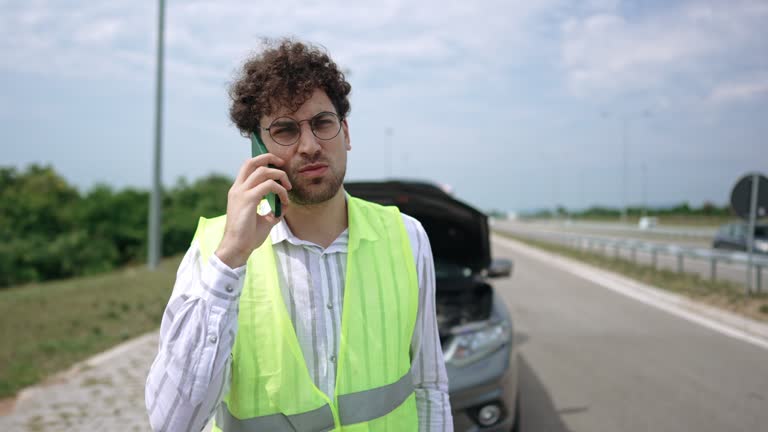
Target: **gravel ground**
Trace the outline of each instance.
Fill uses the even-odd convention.
[[[157,350],[158,332],[152,332],[127,342],[76,365],[69,370],[53,377],[40,385],[26,389],[21,392],[12,411],[0,417],[0,431],[150,431],[144,401],[144,389],[146,377]]]

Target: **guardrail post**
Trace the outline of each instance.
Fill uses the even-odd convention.
[[[619,247],[618,245],[614,245],[614,259],[618,259],[619,255]]]
[[[657,269],[657,251],[656,249],[652,249],[651,252],[651,264],[654,271]]]
[[[711,261],[711,272],[710,277],[712,281],[716,281],[717,263],[717,258],[712,256]]]
[[[682,252],[678,252],[677,259],[677,269],[678,273],[682,273],[683,271],[683,256]]]
[[[633,247],[631,249],[631,259],[633,263],[636,263],[636,249],[637,248]]]
[[[757,294],[762,292],[761,282],[761,278],[763,266],[762,265],[758,265],[757,267],[756,265],[756,290]]]

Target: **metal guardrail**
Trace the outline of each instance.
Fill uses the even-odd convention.
[[[536,232],[510,229],[496,225],[493,229],[516,235],[573,246],[579,249],[593,250],[597,249],[604,253],[612,249],[616,258],[621,251],[629,251],[632,262],[637,262],[637,252],[645,252],[650,254],[652,268],[657,269],[658,255],[666,255],[676,258],[676,269],[679,274],[685,271],[685,258],[710,261],[710,279],[714,281],[717,277],[717,268],[719,263],[736,264],[742,264],[746,267],[748,263],[748,254],[734,251],[721,251],[703,248],[687,247],[671,244],[656,243],[632,239],[617,239],[602,237],[568,233]],[[762,270],[768,268],[768,258],[754,254],[752,264],[756,272],[755,287],[757,293],[762,292]]]
[[[677,227],[657,226],[641,228],[634,224],[603,222],[590,222],[574,220],[565,220],[558,223],[566,226],[581,227],[596,230],[614,232],[631,232],[639,235],[650,234],[684,238],[711,240],[718,230],[715,228]]]

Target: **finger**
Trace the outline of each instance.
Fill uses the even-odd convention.
[[[270,225],[274,225],[278,223],[282,218],[282,214],[281,217],[277,217],[271,212],[263,216],[259,216],[257,217],[262,218],[267,221]]]
[[[291,204],[288,197],[288,193],[285,188],[275,181],[270,179],[251,189],[246,193],[250,200],[251,199],[261,201],[267,194],[271,192],[276,194],[280,199],[282,204],[286,206]]]
[[[269,179],[278,181],[289,190],[293,188],[290,182],[286,173],[279,169],[260,166],[254,172],[250,174],[246,180],[241,184],[246,190],[252,188]]]
[[[248,159],[242,164],[235,182],[236,184],[243,183],[253,171],[254,171],[260,166],[267,166],[268,164],[272,164],[276,166],[282,166],[285,164],[284,160],[271,153],[267,153]]]

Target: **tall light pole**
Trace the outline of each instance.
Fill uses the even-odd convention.
[[[625,115],[622,120],[622,196],[621,219],[621,223],[626,223],[627,215],[627,195],[626,191],[627,175],[627,126],[628,120]]]
[[[628,132],[629,114],[624,114],[619,116],[621,123],[621,157],[622,161],[621,184],[621,207],[620,218],[621,222],[626,222],[627,218],[628,205],[627,198],[627,187],[628,165]],[[651,114],[651,110],[645,109],[635,114],[644,117],[649,117]],[[609,117],[610,113],[605,111],[601,112],[601,117]]]
[[[162,242],[161,224],[162,220],[162,195],[161,168],[162,126],[163,67],[164,55],[164,28],[165,0],[159,0],[157,48],[156,83],[155,106],[155,120],[153,185],[150,198],[149,221],[148,262],[149,269],[156,269],[161,258]]]
[[[642,202],[643,206],[642,215],[643,217],[647,216],[648,205],[647,200],[647,167],[645,161],[642,165]]]

